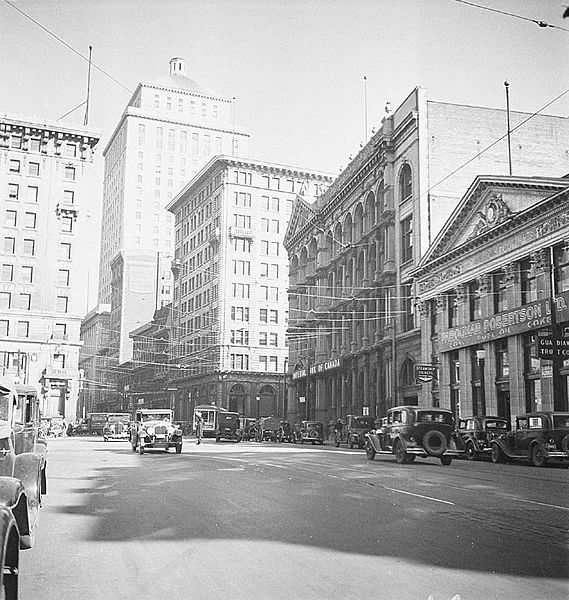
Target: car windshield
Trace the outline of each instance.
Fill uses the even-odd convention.
[[[307,428],[316,429],[322,429],[322,423],[318,422],[309,422],[306,424]]]
[[[452,424],[452,415],[448,413],[444,412],[436,411],[418,411],[416,420],[419,422],[432,422],[439,423]]]
[[[239,420],[239,416],[237,415],[233,415],[221,414],[218,416],[219,422],[220,424],[229,425],[234,424],[238,424]]]
[[[108,421],[108,422],[112,423],[117,422],[128,422],[129,420],[129,418],[124,416],[109,416]]]
[[[152,414],[141,414],[141,420],[144,422],[151,421],[170,420],[170,413],[154,413]]]
[[[508,423],[505,421],[490,420],[492,421],[486,421],[485,425],[487,429],[506,430],[508,429]]]
[[[553,424],[555,429],[562,429],[569,428],[569,415],[554,415],[553,418]]]

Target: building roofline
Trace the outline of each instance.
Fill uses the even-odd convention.
[[[0,121],[9,124],[19,127],[50,130],[55,132],[62,133],[79,137],[88,137],[95,138],[98,142],[101,137],[101,133],[97,130],[86,127],[80,127],[67,124],[63,124],[57,121],[51,121],[44,118],[26,116],[24,115],[10,115],[4,112],[0,117]]]

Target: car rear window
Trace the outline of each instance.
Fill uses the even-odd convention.
[[[507,422],[499,421],[486,421],[486,428],[491,429],[503,430],[507,430],[508,428],[508,424]]]
[[[416,420],[419,422],[431,422],[451,424],[452,422],[452,416],[447,413],[435,411],[418,411]]]
[[[555,415],[554,414],[553,419],[554,428],[558,429],[561,428],[569,428],[569,415]]]

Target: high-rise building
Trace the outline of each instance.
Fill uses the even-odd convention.
[[[42,413],[46,416],[63,416],[69,419],[75,419],[78,387],[78,363],[81,321],[87,305],[88,275],[82,261],[82,242],[86,239],[91,225],[88,206],[85,200],[88,190],[88,177],[95,147],[99,140],[99,134],[87,129],[17,117],[2,116],[0,120],[0,189],[4,191],[0,197],[1,266],[0,284],[0,373],[13,376],[22,383],[37,386],[42,393]]]
[[[186,63],[180,58],[172,58],[168,75],[150,83],[140,83],[129,102],[103,152],[105,159],[99,283],[99,302],[111,305],[111,355],[119,364],[132,358],[132,340],[128,333],[153,317],[154,310],[171,300],[171,280],[170,263],[173,257],[173,221],[165,206],[211,157],[222,153],[238,156],[247,152],[248,133],[234,127],[233,100],[207,91],[186,75]]]
[[[284,411],[284,378],[288,357],[286,336],[288,317],[288,257],[282,244],[295,197],[303,197],[311,206],[332,182],[332,177],[327,174],[248,159],[219,156],[212,159],[167,207],[175,217],[174,299],[172,306],[172,319],[170,389],[175,389],[174,398],[177,419],[190,420],[193,407],[200,404],[214,404],[249,417],[282,415]]]

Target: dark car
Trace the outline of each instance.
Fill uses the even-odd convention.
[[[294,431],[291,425],[288,421],[281,421],[277,435],[277,441],[280,443],[284,442],[295,443],[296,439],[294,433]]]
[[[417,456],[422,457],[438,457],[443,465],[450,465],[453,457],[460,454],[454,447],[454,442],[452,438],[454,430],[454,420],[451,411],[444,409],[429,407],[407,406],[399,406],[389,409],[385,425],[366,434],[366,441],[365,445],[367,458],[372,461],[377,454],[394,454],[398,463],[403,464],[413,462]]]
[[[549,462],[564,462],[569,460],[569,412],[539,411],[516,416],[516,426],[514,430],[493,440],[491,444],[491,458],[494,463],[506,462],[508,460],[528,459],[533,466],[542,467]]]
[[[346,442],[351,450],[356,446],[361,449],[364,448],[365,442],[365,434],[375,428],[375,418],[371,416],[347,415],[346,432]],[[339,446],[338,442],[335,446]]]
[[[309,421],[303,421],[295,425],[295,431],[296,439],[302,444],[305,442],[322,445],[324,444],[324,427],[321,422]]]
[[[468,460],[475,460],[484,457],[490,457],[491,451],[491,441],[507,432],[511,429],[510,422],[508,419],[500,417],[483,415],[485,416],[471,416],[460,418],[458,428],[456,434],[456,441],[458,449],[463,450]]]
[[[242,435],[240,419],[240,415],[235,412],[221,412],[218,414],[217,425],[215,433],[216,442],[220,442],[222,439],[240,442],[242,438]]]

